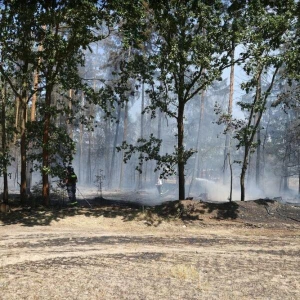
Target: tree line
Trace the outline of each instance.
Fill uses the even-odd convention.
[[[233,177],[233,169],[238,165],[241,194],[240,199],[245,200],[247,171],[260,186],[265,161],[279,160],[282,164],[273,172],[279,172],[285,188],[290,176],[300,176],[299,129],[299,18],[300,6],[297,1],[264,1],[260,0],[214,1],[137,0],[133,1],[36,1],[1,1],[0,25],[1,57],[0,72],[1,96],[1,148],[0,167],[3,178],[3,202],[8,202],[9,166],[18,158],[21,203],[26,201],[31,185],[32,170],[39,171],[42,182],[42,194],[45,206],[50,204],[50,177],[63,177],[64,167],[74,160],[75,152],[79,172],[86,182],[92,182],[95,171],[105,171],[107,186],[112,187],[116,181],[120,189],[130,181],[140,189],[149,176],[153,182],[158,174],[166,178],[176,174],[179,199],[185,199],[187,178],[191,186],[195,177],[200,177],[208,160],[213,166],[217,159],[223,167],[224,182]],[[209,107],[214,111],[215,123],[219,125],[221,147],[212,146],[211,159],[206,159],[204,149],[215,142],[207,135],[213,126],[208,118]],[[234,98],[238,71],[244,76],[238,87],[242,95],[237,104],[244,115],[241,119],[234,116]],[[138,98],[141,104],[138,120],[133,120],[129,113],[130,108]],[[224,78],[224,73],[229,70],[229,87]],[[126,169],[130,168],[131,177],[126,176]],[[164,131],[166,125],[173,130]],[[140,126],[129,126],[134,123]]]

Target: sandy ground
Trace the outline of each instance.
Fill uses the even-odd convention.
[[[0,299],[250,299],[300,299],[300,209],[296,207],[287,207],[274,202],[253,202],[227,205],[201,203],[197,201],[182,201],[153,208],[110,205],[89,199],[91,209],[83,198],[78,208],[39,210],[17,208],[6,214],[0,214]]]

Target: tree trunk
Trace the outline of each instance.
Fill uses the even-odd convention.
[[[109,177],[108,187],[111,188],[112,184],[112,183],[114,172],[113,173],[115,162],[116,150],[118,138],[119,132],[119,122],[121,114],[121,105],[119,105],[118,108],[117,121],[118,121],[116,125],[116,129],[114,141],[112,152],[111,164],[110,168]]]
[[[124,141],[126,141],[127,137],[128,118],[128,102],[126,102],[125,106],[124,123],[123,140]],[[119,189],[122,189],[123,184],[124,172],[124,167],[125,169],[124,163],[124,159],[123,161],[124,155],[124,150],[122,150],[121,157],[122,157],[120,173]]]
[[[91,156],[92,138],[92,131],[89,131],[88,149],[87,163],[86,176],[86,183],[89,184],[92,182],[92,161]]]
[[[33,95],[32,96],[31,114],[31,121],[35,121],[36,117],[36,108],[37,96],[37,92],[36,92],[38,88],[38,80],[39,78],[38,73],[36,70],[34,73],[34,91],[35,91]]]
[[[15,127],[16,131],[18,131],[20,116],[19,117],[20,111],[21,102],[22,102],[19,96],[16,96],[15,99]],[[15,145],[17,140],[17,132],[14,132],[13,144]]]
[[[50,202],[49,175],[48,176],[49,171],[49,153],[48,148],[50,129],[50,120],[51,116],[50,113],[51,101],[52,87],[47,87],[46,89],[45,100],[45,113],[44,118],[43,139],[43,163],[42,178],[43,184],[42,193],[44,201],[44,205],[49,206]]]
[[[27,196],[26,181],[26,170],[27,164],[26,157],[27,159],[26,146],[26,130],[27,110],[27,91],[25,87],[22,92],[22,103],[21,107],[22,111],[21,128],[21,143],[20,147],[21,163],[21,172],[20,193],[20,198],[21,204],[24,204],[26,200]]]
[[[112,121],[108,120],[107,121],[105,124],[105,139],[104,156],[104,167],[105,169],[104,174],[106,174],[106,177],[109,173],[109,168],[110,156],[111,150],[110,152],[111,146],[111,122]]]
[[[259,187],[261,186],[260,177],[261,179],[261,170],[260,166],[261,160],[261,134],[260,125],[259,125],[257,130],[257,134],[256,139],[257,144],[256,161],[256,186]]]
[[[68,134],[71,139],[73,139],[73,122],[69,120],[71,119],[69,118],[72,118],[72,105],[73,91],[71,88],[69,91],[69,104],[68,102],[69,109],[71,113],[70,112],[68,123],[67,121]]]
[[[80,130],[79,137],[79,159],[78,157],[79,163],[79,169],[78,174],[79,172],[79,178],[84,178],[83,173],[83,143],[84,127],[82,123],[83,122],[80,122],[79,129]],[[84,93],[82,91],[81,100],[81,106],[84,107],[84,101],[85,101],[84,97]]]
[[[80,123],[79,128],[80,133],[79,134],[79,152],[78,156],[80,157],[78,157],[79,163],[79,172],[78,170],[79,176],[77,177],[82,178],[84,177],[82,177],[83,165],[83,125],[84,124]]]
[[[86,183],[89,184],[92,182],[92,154],[93,136],[93,132],[91,129],[89,132],[88,155],[87,160],[87,166],[86,175],[87,173],[86,179]],[[91,104],[89,110],[90,108],[90,113],[89,111],[90,116],[93,116],[94,114],[94,106],[95,105]]]
[[[230,153],[228,153],[228,159],[230,171],[230,192],[229,201],[232,202],[232,198],[233,186],[233,173],[231,159],[230,157]]]
[[[4,204],[8,204],[8,181],[7,166],[8,168],[7,157],[8,151],[7,142],[6,135],[7,137],[6,126],[6,96],[7,98],[6,89],[6,85],[4,80],[1,80],[2,89],[1,87],[2,93],[1,97],[2,99],[2,116],[1,114],[2,120],[2,150],[4,159],[3,160],[3,199],[2,197],[3,201]]]
[[[235,47],[234,42],[232,42],[231,61],[232,62],[230,72],[230,87],[229,92],[228,111],[228,115],[230,116],[230,120],[231,120],[232,110],[233,99],[234,89],[234,64],[233,64],[235,52]],[[228,181],[227,170],[229,162],[228,161],[230,150],[229,146],[230,144],[230,132],[228,132],[227,131],[225,140],[224,159],[223,179],[223,183],[226,184]]]
[[[144,123],[145,115],[143,113],[145,105],[145,94],[144,83],[142,83],[142,93],[141,110],[141,123],[140,134],[140,138],[143,138],[144,136]],[[142,170],[142,173],[139,173],[138,176],[138,189],[142,189],[142,182],[144,165],[141,166]]]
[[[179,200],[184,200],[185,198],[185,178],[184,169],[185,165],[184,158],[184,143],[183,145],[184,139],[184,122],[183,124],[184,116],[184,104],[182,99],[179,99],[178,116],[177,122],[178,130],[178,174]]]
[[[33,122],[36,120],[36,106],[37,98],[38,80],[39,78],[37,70],[35,70],[34,75],[33,81],[34,91],[35,91],[33,95],[32,96],[32,100],[30,116],[30,121]],[[28,161],[27,166],[27,174],[26,178],[27,182],[26,185],[27,193],[30,193],[32,182],[32,171],[31,173],[32,166],[32,162],[30,161]],[[29,149],[31,149],[31,146],[29,146]]]

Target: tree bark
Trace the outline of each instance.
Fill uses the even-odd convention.
[[[34,93],[32,96],[32,101],[30,115],[30,121],[33,122],[36,120],[36,106],[37,98],[38,80],[39,78],[37,70],[35,70],[33,78]],[[27,174],[26,178],[27,182],[26,185],[27,193],[30,193],[32,182],[32,171],[31,173],[32,166],[32,162],[30,161],[28,161],[27,166]],[[31,148],[29,145],[29,149]]]
[[[68,104],[70,112],[71,112],[69,116],[71,119],[72,115],[72,99],[74,95],[73,91],[71,88],[69,91],[69,102]],[[68,119],[67,126],[68,130],[68,134],[71,139],[73,139],[73,122],[69,120]]]
[[[49,206],[50,202],[50,198],[49,177],[48,173],[49,171],[49,155],[48,146],[49,142],[50,126],[50,119],[51,117],[50,112],[51,102],[52,88],[53,87],[49,86],[46,88],[45,101],[45,113],[44,118],[43,139],[43,163],[42,176],[43,186],[42,193],[44,201],[44,205]]]
[[[242,165],[241,175],[240,178],[241,196],[241,201],[245,201],[245,178],[247,169],[248,161],[249,150],[249,146],[245,146],[245,150],[244,157]]]
[[[88,148],[87,164],[87,168],[86,175],[87,173],[86,179],[86,183],[88,184],[92,182],[92,161],[91,157],[92,153],[91,154],[92,142],[92,131],[89,131]]]
[[[119,132],[119,122],[121,114],[121,105],[119,105],[118,108],[117,120],[115,136],[114,141],[112,152],[111,166],[110,167],[109,178],[108,187],[111,188],[112,184],[112,183],[114,172],[113,173],[115,162],[116,150],[118,138]]]
[[[179,98],[178,117],[177,121],[178,131],[178,178],[179,196],[179,200],[184,200],[185,198],[185,179],[184,170],[185,164],[183,155],[184,153],[184,143],[183,145],[184,137],[184,122],[183,124],[184,116],[184,105],[183,101]]]
[[[126,141],[127,137],[128,118],[128,102],[126,102],[125,106],[124,123],[123,140],[124,141]],[[124,150],[122,150],[121,155],[122,159],[121,163],[120,176],[119,185],[119,189],[122,189],[123,185],[124,171],[124,159],[123,161],[124,155]]]
[[[235,68],[234,64],[235,46],[234,42],[232,42],[232,50],[230,55],[231,57],[231,62],[232,62],[230,70],[230,86],[229,91],[228,110],[228,115],[230,116],[230,120],[231,120],[232,110],[233,99],[234,89],[234,68]],[[228,162],[230,151],[229,144],[230,146],[230,132],[227,132],[226,135],[225,142],[224,157],[224,161],[223,180],[224,185],[228,182],[227,178],[227,170],[229,162]]]
[[[108,120],[107,121],[105,124],[105,139],[104,156],[104,167],[105,169],[104,174],[108,175],[109,173],[110,154],[111,152],[111,122],[112,121]]]
[[[26,170],[27,166],[27,159],[26,138],[26,132],[27,110],[27,102],[28,98],[27,93],[27,85],[25,82],[23,85],[21,96],[22,94],[21,103],[22,114],[21,123],[21,133],[20,131],[21,137],[20,153],[21,157],[21,172],[20,193],[20,198],[21,204],[24,204],[27,198],[27,190],[26,186],[27,182],[26,178],[27,172]],[[28,70],[28,64],[24,64],[23,69],[23,74],[26,74]]]
[[[257,130],[257,134],[256,139],[257,144],[256,161],[256,186],[259,187],[261,186],[260,177],[261,179],[261,165],[260,167],[261,161],[261,134],[260,125],[259,125]]]
[[[6,99],[7,95],[6,90],[6,86],[5,82],[2,78],[1,81],[2,89],[2,96],[1,94],[2,102],[2,150],[4,158],[3,161],[3,197],[2,199],[4,204],[8,204],[8,181],[7,166],[8,168],[7,157],[8,151],[7,142],[6,135],[7,137],[6,126]]]
[[[141,121],[140,134],[140,138],[143,138],[144,136],[144,123],[145,115],[143,113],[145,105],[145,94],[144,83],[142,83],[142,89],[141,106],[141,116],[140,123]],[[143,173],[144,165],[141,166],[142,170],[142,173],[139,173],[138,176],[138,189],[142,189],[143,183],[142,185]]]

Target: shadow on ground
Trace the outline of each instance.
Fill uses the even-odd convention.
[[[110,200],[99,197],[91,199],[84,199],[78,200],[79,204],[75,207],[69,207],[58,202],[53,204],[47,208],[38,204],[32,205],[20,206],[16,200],[11,203],[11,211],[7,213],[0,213],[0,221],[4,225],[20,224],[24,226],[46,226],[53,222],[58,222],[62,219],[80,215],[88,217],[99,217],[112,218],[121,217],[124,222],[136,220],[144,220],[149,225],[158,226],[163,220],[178,219],[185,221],[203,220],[202,217],[206,214],[212,215],[217,219],[235,219],[238,215],[238,206],[235,202],[229,203],[209,203],[198,201],[188,200],[178,201],[171,201],[155,206],[144,206],[138,203],[124,200]]]
[[[100,217],[111,218],[122,217],[124,221],[131,221],[135,219],[142,209],[136,205],[132,205],[125,203],[120,203],[117,201],[109,202],[105,200],[89,199],[84,200],[78,200],[78,206],[68,206],[67,204],[53,203],[49,208],[41,205],[30,206],[28,205],[21,206],[16,203],[10,203],[10,211],[6,213],[0,213],[0,222],[4,225],[20,224],[24,226],[46,226],[53,222],[58,222],[62,219],[82,215],[89,217]]]
[[[187,223],[198,222],[204,222],[209,219],[218,221],[225,220],[234,220],[238,219],[244,222],[267,222],[272,223],[289,222],[300,223],[300,207],[295,207],[288,205],[283,205],[273,200],[258,199],[258,200],[242,202],[206,202],[195,200],[182,200],[170,201],[154,206],[147,206],[126,199],[116,200],[111,200],[100,197],[90,199],[82,199],[78,200],[79,204],[75,207],[70,207],[65,204],[59,203],[54,203],[47,208],[36,203],[35,206],[20,206],[18,200],[11,203],[11,211],[7,213],[0,213],[0,224],[5,225],[20,224],[23,226],[46,226],[51,224],[51,222],[58,222],[63,219],[82,215],[88,217],[121,218],[124,222],[137,221],[142,221],[149,226],[157,226],[164,221],[179,220]]]
[[[157,213],[163,216],[175,216],[179,217],[184,220],[202,220],[200,216],[209,215],[213,218],[218,219],[235,219],[238,217],[239,207],[238,203],[232,202],[221,203],[215,202],[207,202],[191,200],[176,201],[168,202],[161,205],[154,207]]]

